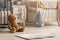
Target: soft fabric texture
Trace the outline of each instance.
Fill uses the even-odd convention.
[[[11,33],[18,32],[23,32],[25,29],[25,27],[19,26],[16,20],[16,16],[14,14],[10,14],[9,16],[8,14],[8,21],[9,21],[8,25],[8,29],[9,29]]]
[[[39,39],[50,38],[54,38],[55,36],[55,34],[49,33],[29,33],[31,34],[27,34],[15,35],[18,37],[25,39]]]
[[[38,11],[36,16],[35,21],[37,27],[42,27],[44,22],[44,20],[42,14],[41,15],[40,11]]]

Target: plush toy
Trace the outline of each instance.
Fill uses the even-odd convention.
[[[16,16],[14,14],[10,14],[9,16],[8,14],[8,21],[9,21],[8,25],[8,29],[9,29],[11,33],[18,32],[23,32],[25,29],[25,27],[19,26],[16,21]]]

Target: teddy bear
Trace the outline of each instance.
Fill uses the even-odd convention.
[[[9,15],[8,16],[8,29],[9,29],[11,33],[19,32],[23,32],[25,29],[25,27],[19,26],[16,20],[16,18],[15,14],[11,14]]]

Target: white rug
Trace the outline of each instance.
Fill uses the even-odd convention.
[[[15,36],[25,39],[42,39],[47,38],[51,38],[55,37],[55,34],[49,33],[32,33],[28,34],[23,34],[19,35],[21,34]]]

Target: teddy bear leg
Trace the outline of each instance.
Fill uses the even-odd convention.
[[[23,32],[25,29],[25,27],[21,27],[23,28],[18,28],[20,29],[16,32]]]
[[[16,28],[14,26],[10,31],[11,33],[15,33],[16,32]]]

